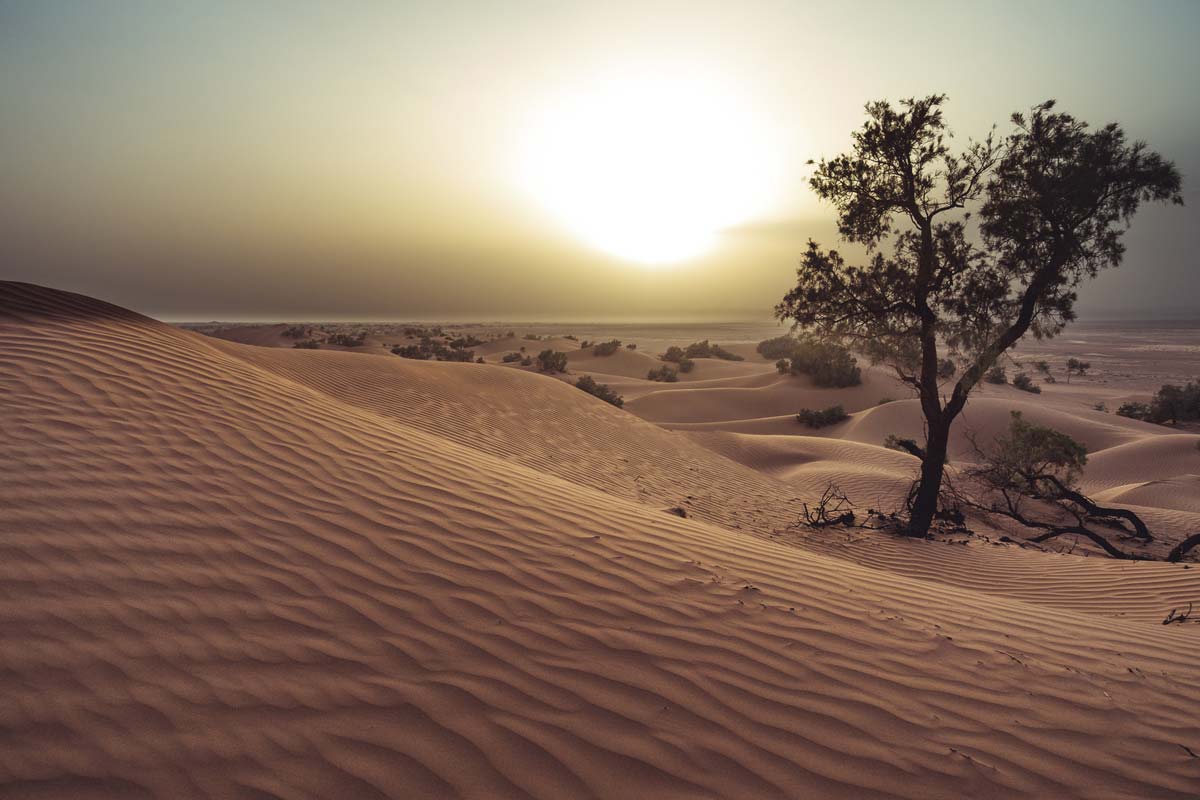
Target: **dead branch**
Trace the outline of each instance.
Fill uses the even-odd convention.
[[[820,528],[835,525],[853,525],[855,521],[854,505],[836,484],[831,483],[826,488],[815,506],[811,507],[806,503],[802,503],[804,521],[809,527]]]
[[[1168,615],[1162,622],[1163,626],[1175,623],[1184,623],[1188,621],[1192,611],[1192,604],[1190,601],[1186,612],[1178,613],[1178,608],[1173,608]]]
[[[1178,562],[1191,550],[1200,545],[1200,533],[1196,533],[1186,538],[1172,549],[1168,555],[1166,560],[1173,563]]]

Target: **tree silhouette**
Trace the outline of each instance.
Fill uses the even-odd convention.
[[[796,285],[776,307],[776,315],[794,326],[855,347],[876,363],[887,363],[918,393],[926,427],[925,454],[906,529],[913,535],[926,535],[937,511],[951,425],[984,375],[1022,336],[1051,337],[1073,319],[1077,285],[1123,260],[1123,232],[1142,201],[1181,202],[1181,178],[1174,166],[1140,142],[1129,143],[1116,123],[1095,130],[1047,102],[1012,116],[1014,132],[998,141],[994,132],[954,153],[942,114],[943,94],[891,104],[885,101],[867,104],[867,123],[853,134],[852,151],[820,163],[809,183],[818,196],[834,205],[842,238],[866,247],[869,256],[861,267],[848,264],[841,254],[810,241],[801,262]],[[955,383],[939,378],[939,363],[947,356],[959,366]]]

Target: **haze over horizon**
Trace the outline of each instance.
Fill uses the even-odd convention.
[[[806,238],[836,245],[835,213],[808,190],[806,160],[843,152],[869,101],[946,92],[948,121],[962,143],[1047,97],[1094,126],[1113,121],[1176,163],[1184,176],[1186,207],[1148,207],[1133,221],[1125,264],[1081,289],[1081,317],[1200,314],[1193,278],[1200,244],[1200,110],[1193,83],[1200,70],[1200,5],[1193,3],[928,4],[920,16],[882,5],[757,3],[523,4],[412,3],[389,9],[366,3],[221,6],[129,2],[100,5],[0,3],[0,101],[6,125],[0,157],[0,251],[7,277],[84,293],[169,319],[763,320],[790,284]]]

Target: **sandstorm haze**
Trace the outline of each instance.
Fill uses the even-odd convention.
[[[808,191],[806,160],[843,151],[867,101],[946,92],[948,120],[959,138],[1007,129],[1007,114],[1051,97],[1093,125],[1115,120],[1175,162],[1186,179],[1200,173],[1200,106],[1194,100],[1194,77],[1200,73],[1200,7],[1192,3],[923,4],[919,15],[906,6],[780,3],[727,4],[479,3],[185,5],[170,3],[67,4],[0,3],[0,98],[4,129],[0,160],[0,250],[7,277],[83,292],[168,318],[765,319],[789,283],[807,237],[835,245],[834,213]],[[1148,207],[1130,233],[1125,264],[1082,289],[1083,316],[1200,312],[1187,287],[1200,243],[1196,191],[1186,180],[1186,207]]]

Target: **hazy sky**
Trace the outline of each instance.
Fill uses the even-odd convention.
[[[807,190],[805,160],[844,151],[868,100],[946,92],[950,125],[965,139],[1048,97],[1093,124],[1114,120],[1176,162],[1184,175],[1187,208],[1151,208],[1135,219],[1125,265],[1084,290],[1084,312],[1200,309],[1200,2],[803,3],[799,2],[336,2],[0,2],[0,274],[99,296],[146,312],[173,318],[739,318],[765,315],[789,285],[805,239],[834,243],[833,214]],[[646,255],[675,262],[648,266],[636,260]]]

